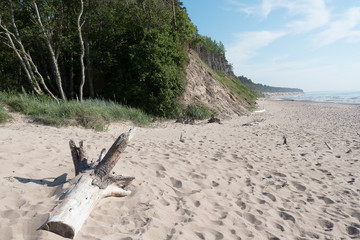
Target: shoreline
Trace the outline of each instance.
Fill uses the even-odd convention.
[[[360,105],[360,103],[352,103],[336,102],[325,102],[321,101],[305,100],[300,100],[288,98],[262,98],[270,101],[281,101],[298,102],[309,103],[313,103],[318,104],[316,103],[323,104],[331,104],[348,105]]]
[[[156,124],[153,128],[138,128],[135,135],[113,170],[120,174],[136,177],[129,188],[133,193],[126,198],[104,198],[90,215],[76,238],[77,240],[90,239],[146,239],[299,239],[351,239],[360,237],[360,161],[360,105],[258,99],[258,107],[266,111],[223,120],[221,124],[200,121],[193,125],[181,124],[168,121]],[[46,220],[64,188],[59,182],[71,179],[74,173],[68,142],[71,138],[76,142],[82,140],[90,159],[96,159],[103,146],[108,149],[118,135],[132,127],[127,123],[115,123],[110,125],[107,133],[73,127],[58,128],[29,123],[22,119],[17,120],[0,126],[0,159],[3,166],[0,170],[0,215],[0,233],[4,239],[41,239],[58,240],[63,238],[53,233],[37,230]],[[178,141],[182,135],[184,142]],[[284,135],[288,141],[284,145]],[[332,147],[331,151],[325,143]]]
[[[353,105],[360,105],[360,92],[307,92],[309,93],[305,92],[301,94],[283,94],[268,96],[269,99],[276,99],[281,100],[283,99],[291,101],[309,101],[311,102],[330,103],[348,104]]]

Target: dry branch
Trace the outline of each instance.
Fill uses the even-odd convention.
[[[330,150],[334,150],[333,149],[326,141],[325,144]]]
[[[95,169],[95,177],[92,183],[94,185],[96,185],[101,188],[106,188],[107,185],[104,183],[109,183],[110,172],[116,164],[118,160],[120,155],[125,149],[127,145],[131,138],[131,136],[135,130],[136,129],[130,129],[129,132],[128,132],[121,134],[108,151],[101,162],[99,163]]]
[[[71,139],[69,145],[74,164],[76,177],[72,180],[72,185],[65,194],[61,197],[62,201],[53,211],[50,218],[42,227],[42,229],[56,233],[67,238],[74,238],[81,228],[83,224],[99,200],[106,197],[122,197],[127,196],[132,192],[123,188],[130,184],[134,177],[126,177],[121,175],[115,176],[109,175],[117,162],[120,155],[125,149],[135,129],[132,129],[120,135],[106,154],[102,160],[105,149],[102,150],[99,159],[100,163],[93,169],[88,163],[88,158],[81,140],[78,148]]]

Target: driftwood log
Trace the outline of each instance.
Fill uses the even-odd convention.
[[[208,123],[217,123],[221,124],[221,122],[219,118],[215,118],[215,117],[212,113],[210,120],[209,118]]]
[[[60,199],[62,199],[61,203],[54,208],[49,219],[41,228],[58,234],[66,238],[74,238],[81,228],[87,218],[100,199],[111,196],[120,197],[127,196],[132,192],[123,188],[130,184],[134,177],[125,177],[121,175],[114,176],[110,173],[116,164],[121,154],[127,146],[135,129],[132,129],[120,135],[105,155],[105,149],[102,150],[98,160],[99,164],[93,163],[88,163],[88,158],[83,146],[82,140],[77,148],[74,141],[70,140],[69,144],[75,169],[75,178],[71,180],[72,184]]]

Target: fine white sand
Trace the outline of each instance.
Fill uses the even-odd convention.
[[[122,198],[108,198],[101,200],[85,223],[76,239],[126,240],[135,239],[330,239],[360,239],[360,105],[348,105],[283,101],[260,100],[258,113],[210,124],[205,121],[197,122],[194,126],[169,122],[160,123],[152,128],[138,128],[131,142],[114,169],[119,174],[137,177],[129,187],[132,192],[130,196]],[[112,124],[107,132],[97,132],[76,127],[56,128],[29,123],[24,117],[18,117],[16,121],[0,126],[0,239],[65,239],[56,234],[38,229],[48,218],[51,211],[58,202],[58,194],[61,190],[63,181],[73,178],[74,172],[68,142],[71,138],[76,142],[84,140],[88,155],[95,160],[103,147],[109,148],[118,135],[130,128],[130,124]],[[181,133],[186,142],[178,141]],[[288,141],[284,146],[284,135]],[[332,149],[327,148],[325,141]]]

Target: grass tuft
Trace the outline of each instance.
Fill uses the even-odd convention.
[[[201,103],[197,103],[195,104],[190,105],[186,108],[185,115],[187,119],[190,119],[192,118],[200,120],[205,119],[210,117],[213,112],[208,108],[202,104]]]
[[[46,96],[39,96],[25,93],[17,94],[0,92],[0,102],[8,105],[10,109],[32,117],[34,121],[44,124],[59,127],[73,125],[79,125],[89,129],[93,129],[97,131],[102,131],[106,130],[109,123],[112,122],[128,120],[139,126],[145,126],[150,124],[150,116],[144,113],[143,111],[114,103],[114,102],[96,99],[92,100],[85,100],[81,103],[73,100],[69,101],[65,101],[58,103]]]
[[[0,123],[4,123],[13,118],[12,117],[9,113],[8,115],[7,111],[4,109],[4,105],[0,103]]]

